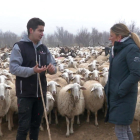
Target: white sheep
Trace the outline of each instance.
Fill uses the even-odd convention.
[[[99,82],[102,84],[103,88],[106,84],[108,80],[108,73],[110,72],[103,72],[105,73],[100,73],[100,75]]]
[[[58,91],[57,87],[61,87],[58,83],[54,81],[50,81],[49,83],[48,81],[47,87],[49,92],[51,92],[55,100],[56,101],[54,107],[55,105],[55,123],[58,124],[57,111],[57,95],[60,90],[60,88]]]
[[[104,101],[103,87],[99,82],[92,80],[90,80],[84,83],[86,84],[82,85],[87,89],[83,92],[85,100],[85,101],[87,112],[87,122],[89,122],[90,111],[94,113],[95,113],[95,125],[98,126],[97,115],[97,111],[102,108]]]
[[[4,117],[8,111],[11,103],[10,90],[8,90],[12,88],[4,83],[0,83],[0,136],[3,136],[3,134],[1,130],[2,117]]]
[[[14,127],[13,120],[13,115],[15,111],[17,114],[18,110],[17,99],[15,88],[15,84],[11,83],[10,84],[9,86],[12,88],[10,91],[11,98],[11,102],[9,110],[7,114],[8,124],[8,129],[11,130],[12,130],[12,127]]]
[[[96,60],[93,61],[93,62],[88,65],[88,69],[91,71],[96,70],[98,65]]]
[[[66,72],[63,73],[59,76],[66,80],[69,85],[69,74]]]
[[[46,107],[47,115],[49,115],[49,124],[51,124],[51,112],[54,106],[54,103],[55,101],[52,94],[50,93],[52,92],[47,91],[46,98]],[[42,125],[43,120],[44,116],[43,114],[42,120],[40,126],[40,130],[43,131],[44,129]]]
[[[72,79],[71,78],[72,83],[77,83],[82,86],[83,86],[84,82],[85,79],[80,75],[76,74],[77,75],[74,75]]]
[[[85,88],[76,83],[72,84],[70,84],[66,86],[61,89],[58,95],[58,110],[61,115],[66,117],[67,130],[66,135],[67,136],[68,136],[73,133],[74,133],[73,129],[74,117],[75,116],[79,115],[84,112],[85,106],[85,102],[82,91],[83,90],[85,90]],[[71,121],[71,126],[69,130],[69,127]],[[80,90],[81,88],[82,90]]]

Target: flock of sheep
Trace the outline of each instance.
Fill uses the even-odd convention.
[[[49,115],[49,122],[51,125],[51,111],[54,110],[55,118],[55,123],[58,124],[58,113],[66,118],[66,123],[67,127],[66,136],[68,136],[74,132],[73,128],[74,118],[76,115],[77,119],[77,124],[80,124],[79,114],[85,113],[84,112],[86,108],[87,112],[87,122],[90,122],[89,117],[91,112],[95,114],[95,125],[98,126],[98,121],[97,114],[98,110],[105,106],[105,116],[107,108],[106,101],[106,97],[104,91],[104,87],[107,82],[108,78],[109,66],[109,55],[105,56],[104,47],[96,47],[84,47],[76,50],[76,57],[74,58],[67,54],[67,58],[59,56],[64,54],[59,54],[60,48],[48,48],[54,57],[57,63],[57,73],[53,75],[46,74],[47,82],[46,105],[47,114]],[[0,55],[1,59],[0,82],[0,136],[4,135],[3,134],[1,129],[2,119],[5,115],[8,122],[8,128],[10,131],[14,127],[13,120],[13,113],[18,111],[17,103],[17,99],[15,91],[15,76],[9,73],[9,56],[10,52],[6,49],[1,51]],[[139,89],[135,115],[135,119],[138,120],[138,131],[140,131],[139,123],[140,119],[140,89]],[[42,122],[39,129],[43,130]]]

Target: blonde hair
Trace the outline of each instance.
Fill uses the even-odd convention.
[[[130,35],[131,35],[131,37],[139,48],[140,48],[140,41],[139,37],[136,33],[130,32],[128,28],[125,24],[121,23],[118,23],[116,24],[111,27],[111,31],[115,33],[117,36],[120,35],[122,36],[122,38],[126,37]]]

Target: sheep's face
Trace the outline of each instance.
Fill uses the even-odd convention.
[[[81,92],[81,88],[83,90],[85,90],[85,88],[76,83],[74,83],[72,87],[70,89],[71,93],[74,98],[74,101],[77,102],[79,101]]]
[[[48,91],[49,91],[54,95],[58,94],[57,93],[57,87],[61,87],[60,86],[57,82],[53,81],[50,81],[47,86],[48,87]]]
[[[103,90],[103,86],[99,84],[97,84],[93,85],[93,88],[91,89],[91,93],[95,95],[94,96],[99,98],[102,99],[104,98]]]
[[[60,71],[64,71],[64,64],[60,64],[59,66],[58,64],[58,70]]]
[[[46,107],[47,112],[48,112],[50,108],[54,103],[55,100],[54,99],[51,93],[49,93],[51,92],[47,93],[46,100],[47,101],[46,104],[47,102]]]
[[[0,83],[0,100],[4,100],[6,96],[10,96],[10,95],[7,89],[11,89],[11,87],[3,83]]]

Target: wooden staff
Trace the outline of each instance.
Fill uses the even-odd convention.
[[[37,74],[39,81],[40,90],[43,104],[44,109],[45,117],[47,123],[47,127],[49,138],[49,140],[51,140],[51,135],[50,131],[49,126],[47,115],[45,104],[43,95],[41,82],[40,78],[40,74],[38,72]],[[37,61],[36,63],[38,64]]]

